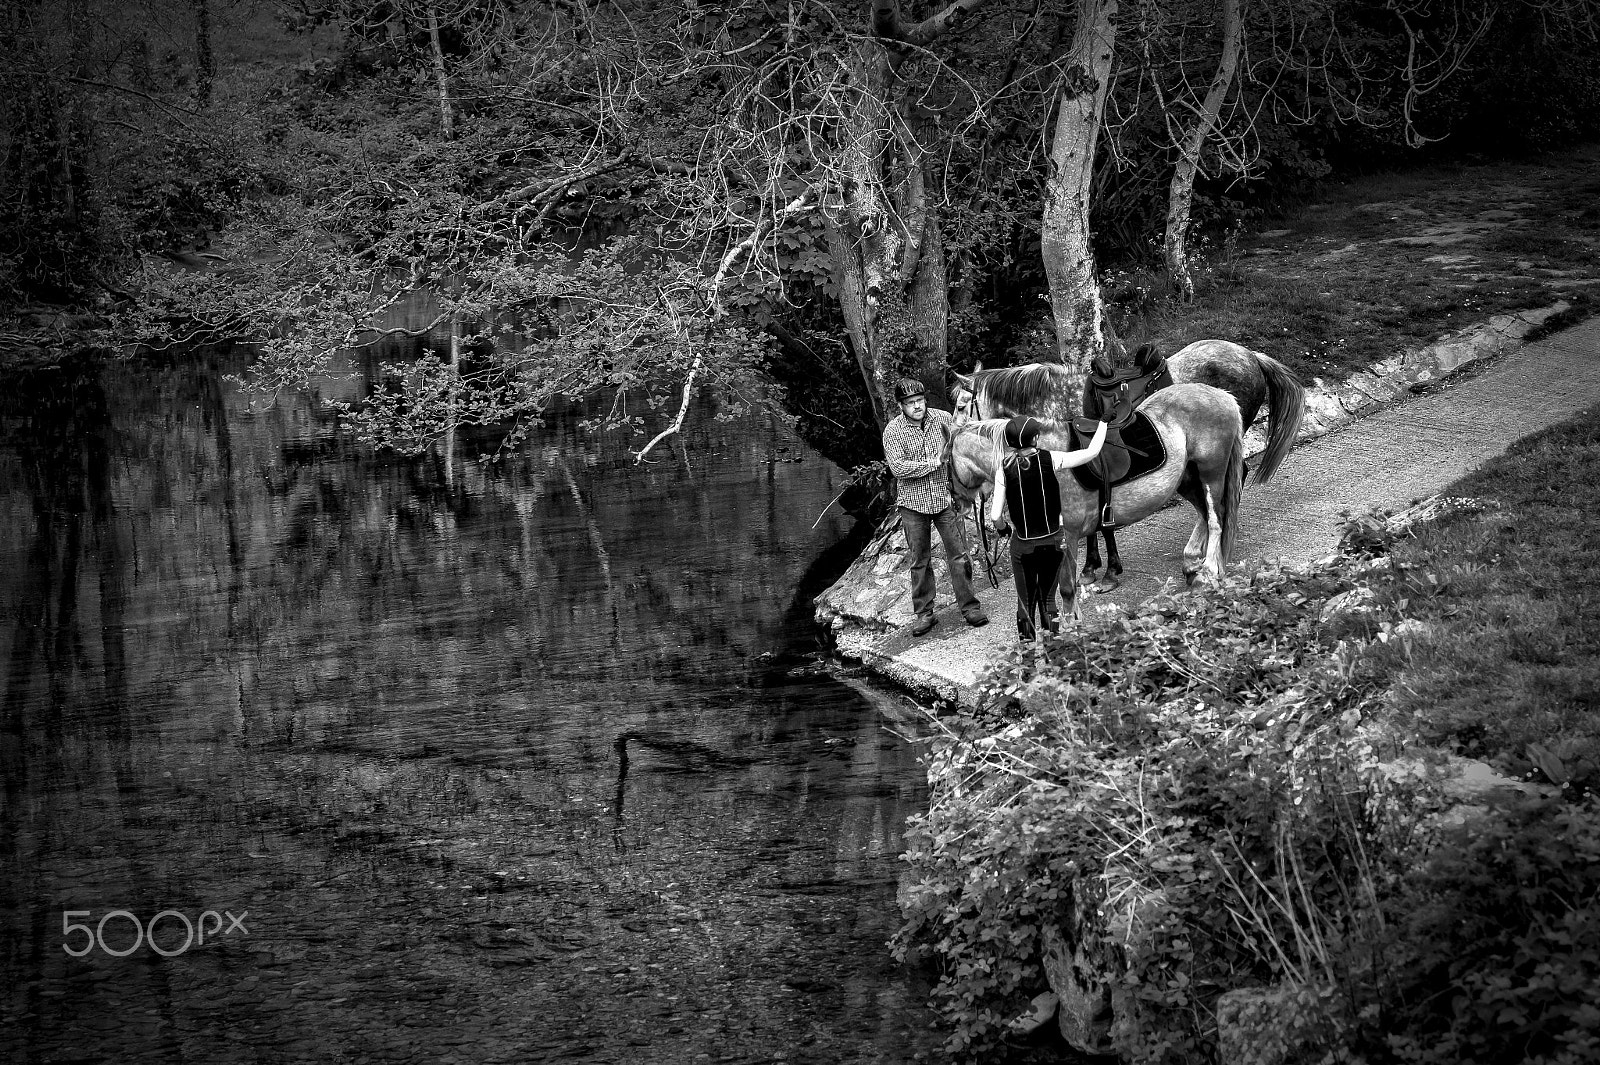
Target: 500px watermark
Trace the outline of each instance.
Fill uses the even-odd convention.
[[[119,909],[106,912],[94,926],[73,922],[74,918],[93,916],[90,910],[63,911],[63,951],[72,957],[84,957],[97,946],[106,954],[115,957],[127,957],[147,941],[151,950],[165,957],[173,957],[183,954],[193,946],[203,945],[208,936],[213,939],[238,933],[248,935],[248,929],[244,923],[248,910],[235,917],[230,911],[207,910],[201,913],[197,922],[193,922],[184,914],[175,910],[163,910],[144,922],[128,910]],[[106,925],[114,919],[130,923],[135,933],[132,945],[117,949],[108,945],[105,938]],[[156,928],[165,918],[174,932],[180,922],[185,934],[182,944],[175,947],[159,944],[156,939]],[[75,949],[70,937],[80,932],[86,937],[81,946]],[[223,926],[224,915],[229,923]],[[208,931],[207,921],[213,922]]]

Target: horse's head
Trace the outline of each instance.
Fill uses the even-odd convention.
[[[972,374],[964,375],[958,372],[953,374],[956,384],[950,391],[956,424],[960,426],[979,420],[980,416],[978,409],[976,381],[982,370],[981,360],[975,367]]]
[[[958,426],[964,426],[978,419],[975,392],[969,384],[970,378],[963,378],[957,374],[957,383],[950,393],[955,421]]]
[[[1005,423],[1002,419],[968,423],[961,427],[952,438],[951,455],[951,483],[953,494],[964,504],[970,504],[979,499],[996,477],[1001,454],[1001,444]]]

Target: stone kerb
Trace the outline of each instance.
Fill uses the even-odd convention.
[[[1499,355],[1518,345],[1531,331],[1571,306],[1565,300],[1546,307],[1497,316],[1446,336],[1430,344],[1386,359],[1334,386],[1323,386],[1318,379],[1306,393],[1306,415],[1296,442],[1306,442],[1393,404],[1409,392],[1421,391],[1474,364]],[[1259,425],[1246,434],[1247,454],[1254,456],[1264,448],[1265,430]]]

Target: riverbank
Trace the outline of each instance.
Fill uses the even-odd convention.
[[[930,758],[931,809],[913,841],[901,950],[944,958],[943,1006],[954,1049],[995,1047],[1032,996],[1047,996],[1062,1037],[1080,1050],[1158,1062],[1145,1040],[1181,1039],[1203,1060],[1289,1061],[1287,1047],[1345,1050],[1394,1030],[1489,1039],[1480,1020],[1429,1016],[1416,1002],[1437,993],[1442,955],[1428,955],[1427,942],[1456,932],[1431,928],[1386,946],[1405,963],[1392,971],[1370,958],[1373,938],[1436,919],[1429,893],[1452,897],[1484,890],[1476,866],[1513,861],[1493,890],[1545,876],[1567,894],[1493,916],[1485,945],[1454,945],[1490,972],[1509,966],[1525,921],[1592,921],[1586,854],[1600,842],[1591,792],[1600,782],[1595,580],[1600,564],[1588,530],[1600,468],[1600,320],[1540,340],[1456,382],[1292,452],[1281,484],[1252,492],[1242,547],[1254,556],[1219,587],[1112,604],[1060,638],[1025,646],[1003,637],[987,660],[954,655],[972,631],[950,624],[921,639],[877,635],[909,665],[966,669]],[[1174,574],[1190,519],[1186,507],[1155,516],[1126,555]],[[1400,508],[1427,486],[1478,502],[1424,506],[1397,520],[1373,515],[1362,499]],[[1302,875],[1334,895],[1298,901]],[[1318,936],[1347,945],[1357,956],[1308,947]],[[1566,1038],[1565,1020],[1540,1013],[1553,1038]],[[1357,490],[1341,516],[1329,494]],[[1528,436],[1525,431],[1574,413],[1576,419]],[[1511,855],[1481,853],[1515,835]],[[1539,1008],[1563,1011],[1575,1004],[1557,996]],[[1132,599],[1148,575],[1118,590]],[[1242,913],[1262,927],[1229,925]]]
[[[905,566],[889,536],[818,604],[842,651],[946,705],[930,719],[930,808],[910,835],[899,956],[936,961],[948,1050],[999,1061],[1021,1038],[1014,1019],[1049,1014],[1048,1039],[1133,1062],[1342,1060],[1430,1062],[1583,1060],[1599,1034],[1584,996],[1600,977],[1600,799],[1600,647],[1590,515],[1600,499],[1600,322],[1584,321],[1594,292],[1587,282],[1517,329],[1525,343],[1486,322],[1415,347],[1392,335],[1405,356],[1345,367],[1314,383],[1310,441],[1294,451],[1273,485],[1246,488],[1240,558],[1221,587],[1185,592],[1173,587],[1192,512],[1175,507],[1118,536],[1133,571],[1116,592],[1090,601],[1084,626],[1031,646],[1016,643],[1008,582],[981,592],[995,624],[971,631],[951,609],[931,635],[913,641],[898,625]],[[1389,241],[1385,249],[1420,248],[1414,270],[1452,271],[1467,260],[1435,261],[1437,245]],[[1592,242],[1595,220],[1576,217],[1575,237]],[[1463,289],[1496,280],[1456,269]],[[1359,247],[1326,259],[1347,266]],[[1474,240],[1465,226],[1445,244]]]

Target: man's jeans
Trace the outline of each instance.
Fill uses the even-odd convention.
[[[964,616],[981,607],[971,585],[971,561],[967,555],[963,528],[959,511],[952,505],[936,515],[923,514],[905,507],[898,508],[901,524],[908,544],[914,613],[932,615],[935,601],[935,583],[931,565],[931,528],[936,526],[943,542],[955,598]]]

